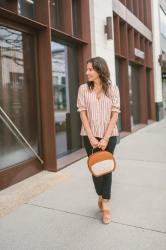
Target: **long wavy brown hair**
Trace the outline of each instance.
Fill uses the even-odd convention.
[[[91,63],[93,68],[99,75],[99,77],[101,81],[103,91],[108,97],[108,90],[112,83],[111,84],[110,76],[110,72],[107,64],[105,60],[101,57],[93,57],[95,58],[91,58],[87,61],[87,65],[89,63]],[[87,81],[87,83],[90,91],[94,89],[94,82],[92,81]]]

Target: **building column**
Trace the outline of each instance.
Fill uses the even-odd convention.
[[[120,86],[119,84],[120,92],[121,105],[122,119],[122,130],[125,131],[131,131],[130,113],[129,96],[129,90],[128,73],[128,61],[126,60],[121,60],[120,63],[120,71],[119,69],[120,75]]]
[[[159,6],[159,2],[155,0],[153,0],[151,1],[152,5],[152,21],[153,39],[153,60],[154,70],[153,68],[154,76],[154,89],[156,109],[156,120],[159,120],[163,118],[163,108],[162,93],[162,89],[161,70],[161,66],[159,63],[159,55],[161,54],[160,39],[160,27]]]

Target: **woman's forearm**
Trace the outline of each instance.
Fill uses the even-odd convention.
[[[118,118],[118,112],[112,112],[112,113],[111,117],[110,122],[104,136],[105,139],[109,139],[111,137],[112,133],[113,130],[117,122]]]
[[[87,116],[86,111],[84,111],[84,110],[80,112],[80,117],[83,125],[89,138],[92,138],[93,136],[90,126]]]

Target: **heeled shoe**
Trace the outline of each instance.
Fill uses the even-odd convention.
[[[109,208],[107,206],[106,209],[103,205],[103,199],[101,203],[102,209],[101,208],[102,212],[102,220],[103,224],[109,224],[111,220],[111,213]]]
[[[109,209],[105,209],[103,210],[102,208],[102,220],[103,224],[109,224],[111,220],[111,213]]]

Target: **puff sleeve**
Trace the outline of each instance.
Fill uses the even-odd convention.
[[[112,98],[112,111],[115,111],[119,113],[121,112],[120,109],[120,98],[119,89],[117,85],[116,85],[112,87],[111,100]]]
[[[84,84],[81,84],[78,91],[77,102],[77,109],[78,107],[77,111],[80,112],[84,110],[87,110],[86,106],[85,93],[85,89]]]

